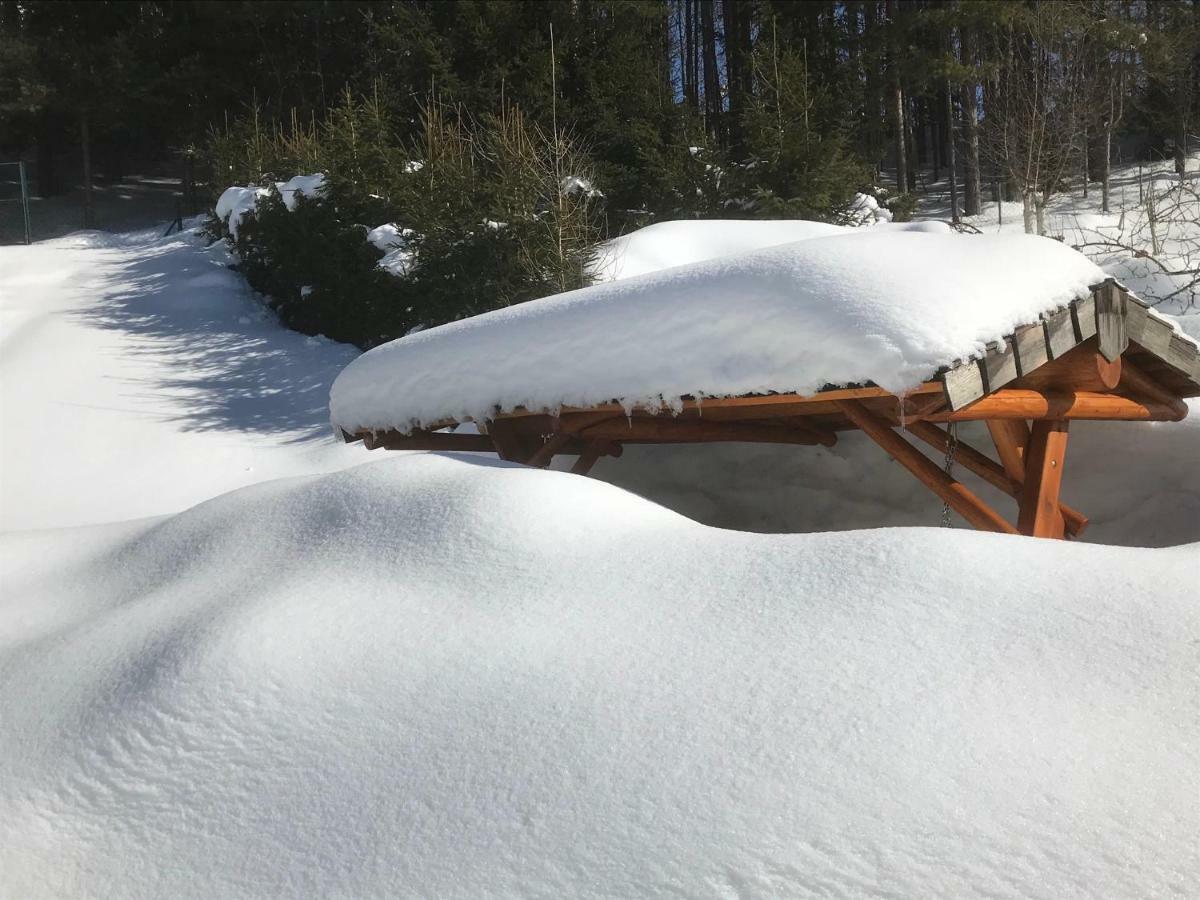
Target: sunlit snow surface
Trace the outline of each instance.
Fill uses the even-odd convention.
[[[284,331],[194,237],[75,236],[0,253],[0,382],[5,420],[0,446],[0,897],[965,897],[1191,897],[1200,883],[1200,769],[1194,740],[1200,715],[1200,546],[1134,550],[915,527],[817,534],[756,534],[711,528],[599,480],[515,467],[484,456],[374,453],[335,443],[327,431],[327,388],[354,349]],[[847,435],[833,448],[633,448],[595,470],[706,522],[770,531],[938,522],[940,505],[876,447]],[[1093,519],[1088,539],[1162,545],[1200,540],[1197,419],[1163,425],[1082,423],[1070,433],[1066,498]]]
[[[154,524],[10,537],[0,544],[8,587],[0,604],[0,884],[9,896],[211,897],[216,896],[530,896],[1141,897],[1191,894],[1198,870],[1197,550],[1136,551],[925,529],[775,537],[708,529],[600,482],[471,459],[423,455],[391,458],[329,476],[278,481],[245,489]]]

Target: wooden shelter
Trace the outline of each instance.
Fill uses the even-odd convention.
[[[722,398],[684,399],[681,410],[634,408],[631,414],[617,402],[581,408],[563,407],[557,415],[518,409],[478,423],[477,435],[441,431],[459,423],[450,419],[421,431],[377,430],[342,434],[347,441],[362,440],[369,449],[486,451],[531,466],[546,467],[556,455],[575,455],[574,473],[586,474],[601,456],[620,456],[624,444],[747,442],[832,446],[842,431],[859,429],[978,530],[1046,537],[1078,537],[1087,526],[1086,515],[1060,502],[1070,424],[1073,420],[1178,421],[1188,415],[1184,398],[1200,396],[1200,357],[1196,345],[1112,279],[1091,288],[1091,294],[1019,328],[979,359],[956,360],[901,397],[873,385],[830,386],[812,395],[773,393]],[[1018,502],[1019,514],[1015,526],[916,447],[913,439],[932,446]],[[955,422],[985,421],[995,449],[995,457],[956,439]]]

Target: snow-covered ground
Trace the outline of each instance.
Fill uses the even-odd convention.
[[[5,425],[0,430],[0,530],[93,524],[174,512],[237,487],[276,477],[327,471],[366,460],[363,450],[335,442],[328,425],[328,390],[333,378],[357,353],[356,349],[283,330],[217,254],[205,252],[194,233],[161,239],[153,231],[123,236],[89,232],[24,247],[0,247],[0,405]]]
[[[331,440],[327,406],[329,384],[356,351],[284,331],[191,235],[161,240],[150,235],[77,237],[0,252],[0,530],[0,897],[407,896],[940,897],[1190,896],[1200,891],[1200,762],[1197,757],[1200,545],[1197,411],[1184,424],[1072,427],[1066,499],[1092,517],[1089,539],[1167,547],[1153,550],[1062,543],[923,527],[821,534],[751,534],[711,526],[790,531],[938,522],[939,504],[875,447],[848,435],[833,448],[631,448],[587,479],[463,455],[369,453]],[[620,480],[700,521],[603,482]]]

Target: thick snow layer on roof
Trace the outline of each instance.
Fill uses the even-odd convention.
[[[899,394],[932,376],[940,366],[983,352],[986,343],[1085,293],[1106,276],[1094,263],[1057,241],[1031,236],[976,236],[903,230],[884,224],[867,229],[846,230],[742,254],[723,256],[570,292],[445,325],[380,346],[352,362],[332,385],[332,422],[346,430],[423,427],[450,419],[480,419],[521,406],[536,411],[617,401],[627,404],[671,404],[683,395],[726,396],[769,391],[811,393],[828,384],[872,382]],[[787,223],[796,232],[823,233],[830,225]]]
[[[1200,769],[1195,752],[1196,547],[1133,551],[930,528],[766,537],[707,528],[594,479],[424,453],[394,456],[335,475],[275,481],[228,494],[167,519],[0,537],[0,723],[0,895],[15,897],[648,897],[1159,897],[1190,883],[1200,864]],[[998,559],[1021,578],[996,577]]]

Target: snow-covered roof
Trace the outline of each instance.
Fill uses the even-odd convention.
[[[1090,292],[1090,287],[1105,280],[1104,272],[1078,252],[1050,239],[1023,235],[981,236],[883,226],[847,230],[813,223],[770,223],[780,231],[809,231],[809,238],[638,275],[492,312],[411,335],[369,351],[346,368],[331,388],[332,421],[343,430],[410,429],[485,418],[517,408],[548,410],[618,401],[627,406],[676,405],[682,397],[732,396],[771,392],[811,394],[830,384],[873,383],[899,395],[955,361],[984,355],[988,344]]]

